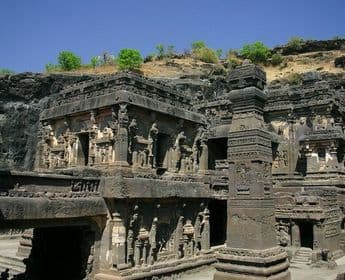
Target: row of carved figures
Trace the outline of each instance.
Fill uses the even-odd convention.
[[[203,127],[199,127],[191,147],[186,144],[186,136],[182,130],[176,136],[170,147],[157,147],[158,143],[159,128],[155,121],[151,126],[146,137],[138,134],[138,128],[137,121],[134,117],[130,123],[125,105],[121,105],[118,114],[113,110],[111,119],[106,126],[101,130],[95,119],[95,112],[91,110],[89,125],[85,128],[78,132],[72,132],[69,124],[66,120],[64,132],[58,137],[51,124],[47,123],[42,127],[42,140],[40,143],[40,167],[49,168],[61,168],[85,165],[91,166],[101,164],[109,164],[120,162],[131,165],[135,168],[157,168],[158,149],[165,150],[164,161],[159,163],[160,167],[172,172],[190,173],[207,169],[208,159],[208,154],[207,141],[205,137],[205,131]]]
[[[202,205],[202,209],[198,212],[193,225],[192,220],[180,215],[174,229],[169,229],[165,228],[165,224],[160,223],[159,217],[154,217],[151,225],[149,229],[142,223],[142,217],[140,216],[138,206],[134,207],[134,212],[130,218],[127,233],[127,262],[133,266],[150,265],[159,260],[160,255],[170,254],[175,258],[179,258],[190,257],[210,248],[210,231],[209,218],[210,214],[208,208]]]

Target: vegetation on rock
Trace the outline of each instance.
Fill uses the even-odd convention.
[[[271,58],[271,63],[273,66],[277,66],[281,64],[282,63],[284,59],[283,59],[282,55],[278,54],[273,54]]]
[[[139,51],[135,49],[126,48],[119,51],[118,57],[116,61],[119,68],[119,69],[124,70],[132,70],[140,68],[143,62],[143,59]]]
[[[68,71],[77,69],[81,67],[81,58],[70,51],[61,51],[58,56],[58,63],[62,70]]]
[[[7,68],[0,68],[0,74],[15,74],[15,72]]]
[[[299,51],[301,49],[304,42],[305,41],[301,38],[297,36],[295,36],[291,38],[290,39],[287,44],[287,48],[288,47],[293,50],[295,51]]]
[[[248,44],[244,45],[240,51],[240,55],[244,58],[249,59],[253,62],[256,63],[266,63],[268,58],[270,57],[270,52],[269,48],[259,41],[256,42],[252,44]]]

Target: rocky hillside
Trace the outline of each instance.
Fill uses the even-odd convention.
[[[269,62],[265,65],[261,65],[267,73],[268,82],[282,78],[287,78],[295,73],[300,74],[306,72],[313,71],[333,73],[341,73],[345,72],[345,58],[342,63],[336,67],[335,62],[338,58],[345,57],[345,38],[336,40],[314,41],[304,41],[298,50],[293,49],[289,44],[275,48],[270,51],[274,54],[275,53],[282,55],[283,60],[278,66],[272,66]],[[215,73],[225,73],[230,70],[231,66],[227,60],[222,60],[217,64],[205,63],[188,55],[177,55],[172,58],[167,58],[159,60],[148,61],[143,64],[140,71],[143,75],[153,78],[166,78],[171,79],[185,77],[201,78],[212,75]],[[85,67],[73,72],[79,74],[110,74],[118,72],[117,66],[101,66],[94,69],[90,67]],[[235,59],[240,63],[242,59],[238,57]]]

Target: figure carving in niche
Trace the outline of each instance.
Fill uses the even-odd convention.
[[[129,135],[129,153],[131,154],[133,153],[136,140],[138,127],[137,126],[137,122],[135,118],[134,117],[128,127]]]
[[[195,231],[193,226],[191,222],[192,221],[188,219],[183,227],[183,246],[184,256],[192,256],[194,253],[194,237]]]
[[[196,172],[200,169],[200,164],[203,166],[207,164],[207,162],[201,162],[207,160],[207,158],[205,158],[205,153],[208,152],[207,149],[207,145],[205,139],[205,130],[203,127],[199,127],[192,147],[192,153],[191,157],[192,161],[193,171]]]
[[[95,130],[97,128],[97,124],[95,116],[96,115],[96,111],[94,110],[93,109],[90,113],[90,128],[91,130]]]
[[[279,245],[284,247],[288,246],[290,241],[289,228],[288,224],[287,224],[280,222],[276,224],[276,229],[278,236]]]
[[[125,126],[128,122],[129,121],[127,111],[127,104],[125,103],[121,103],[119,104],[120,108],[118,114],[118,120],[120,127],[121,127]]]
[[[159,131],[156,123],[154,122],[151,127],[149,131],[148,140],[148,150],[149,164],[154,168],[156,168],[157,147],[157,139],[158,133]]]
[[[204,220],[204,210],[205,206],[204,203],[201,203],[200,206],[200,210],[197,214],[196,219],[194,225],[194,230],[195,228],[194,235],[195,245],[195,249],[197,253],[201,251],[202,249],[202,227]]]
[[[148,263],[152,265],[157,259],[158,248],[157,247],[157,226],[158,218],[156,217],[154,217],[151,228],[149,238],[150,248],[149,259]]]
[[[133,265],[134,265],[134,248],[135,236],[137,235],[138,231],[138,220],[139,216],[138,212],[139,208],[138,205],[135,205],[134,207],[132,216],[130,218],[128,227],[127,238],[127,262]]]
[[[116,110],[115,107],[112,107],[111,112],[111,119],[108,123],[109,128],[112,130],[113,134],[114,137],[117,133],[118,127],[118,118],[116,114]]]
[[[183,130],[177,136],[171,152],[171,171],[176,172],[180,171],[179,170],[183,172],[191,170],[192,166],[192,159],[188,156],[192,154],[192,149],[186,145],[184,143],[186,139],[186,135],[185,137]]]
[[[299,141],[303,139],[303,138],[307,133],[311,131],[311,129],[307,124],[307,118],[305,117],[300,117],[299,122],[296,126],[296,140],[298,145],[299,143]]]
[[[275,154],[275,157],[273,163],[273,168],[280,168],[287,167],[288,165],[288,151],[286,150],[280,150],[278,149]]]

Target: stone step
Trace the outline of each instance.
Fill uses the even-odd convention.
[[[0,267],[2,270],[0,271],[6,270],[4,269],[9,268],[12,274],[24,273],[25,269],[26,268],[22,258],[19,258],[11,256],[0,256]]]

